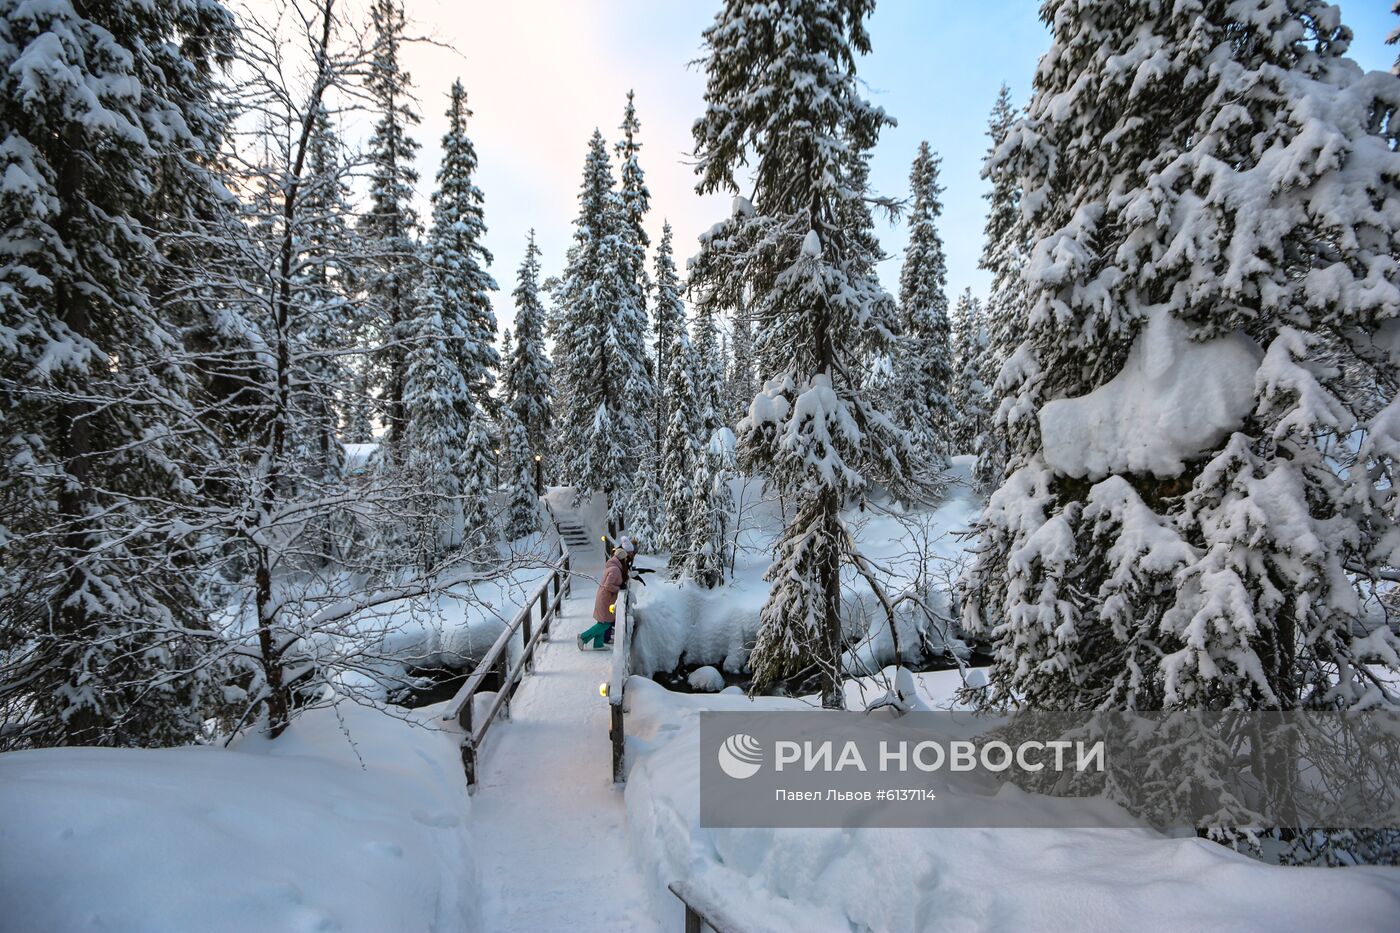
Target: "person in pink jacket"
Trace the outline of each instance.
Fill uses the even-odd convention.
[[[616,602],[619,592],[625,588],[627,576],[623,563],[628,556],[625,548],[617,547],[606,563],[596,595],[593,616],[596,623],[578,636],[578,646],[580,650],[607,650],[607,638],[616,622]]]

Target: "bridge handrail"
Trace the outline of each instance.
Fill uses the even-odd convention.
[[[635,629],[635,625],[630,611],[628,591],[624,590],[618,593],[615,614],[614,650],[608,694],[611,715],[610,736],[612,747],[612,770],[614,783],[625,783],[625,727],[624,706],[626,682],[631,673],[630,666]]]
[[[685,880],[669,883],[668,888],[680,901],[685,909],[685,933],[701,933],[702,924],[716,933],[750,933],[763,928],[742,923],[727,909],[698,885]]]
[[[532,666],[536,646],[560,611],[562,603],[571,590],[571,559],[568,547],[559,533],[553,512],[546,499],[546,511],[553,526],[558,561],[551,571],[532,592],[507,627],[503,630],[443,711],[442,720],[458,722],[463,731],[461,754],[468,787],[474,788],[477,778],[477,758],[490,727],[502,709],[508,713],[510,699],[523,676]],[[498,674],[498,688],[480,723],[474,723],[474,699],[489,674]],[[521,633],[522,651],[514,664],[510,664],[509,649],[517,633]],[[537,603],[539,608],[537,620],[532,617]]]

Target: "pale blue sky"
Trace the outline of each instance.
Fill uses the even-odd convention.
[[[699,198],[693,191],[690,126],[702,110],[703,74],[686,64],[700,54],[700,34],[718,8],[717,0],[467,0],[405,0],[409,17],[450,49],[417,47],[408,56],[422,111],[421,195],[426,200],[437,164],[446,90],[455,76],[463,78],[475,116],[468,128],[478,148],[494,274],[501,288],[494,301],[503,327],[514,318],[510,296],[529,227],[536,228],[546,274],[558,274],[571,236],[580,174],[588,137],[596,125],[615,141],[627,88],[635,88],[642,127],[642,162],[654,200],[650,225],[654,245],[664,216],[673,222],[681,260],[695,252],[695,237],[728,213],[728,198]],[[1049,34],[1038,20],[1035,0],[880,0],[870,23],[873,51],[859,66],[872,98],[900,121],[884,133],[873,158],[872,183],[879,193],[903,196],[917,142],[926,138],[941,156],[945,206],[942,231],[948,254],[950,302],[965,286],[984,293],[987,277],[976,266],[982,243],[985,185],[979,177],[987,116],[1001,82],[1008,82],[1018,103],[1026,101],[1037,60],[1048,46]],[[1365,68],[1389,69],[1396,52],[1383,42],[1396,20],[1387,0],[1350,0],[1341,4],[1344,20],[1357,35],[1351,53]],[[887,288],[895,288],[905,230],[880,222],[879,234],[889,258],[879,270]]]

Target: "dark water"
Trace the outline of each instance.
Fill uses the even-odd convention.
[[[683,656],[680,663],[674,670],[654,672],[651,676],[654,681],[674,692],[691,694],[711,691],[698,691],[690,686],[688,678],[694,671],[706,666],[715,666],[724,678],[725,687],[735,686],[747,692],[752,683],[752,672],[747,670],[736,673],[723,670],[714,665],[687,663]],[[774,695],[799,696],[815,694],[820,690],[819,676],[813,673],[783,682],[769,692]],[[945,653],[936,655],[924,655],[919,661],[904,664],[909,670],[915,673],[958,669],[957,661],[950,655]],[[990,666],[993,658],[979,645],[970,645],[973,653],[963,662],[967,668],[978,668]]]
[[[452,698],[463,685],[481,659],[474,657],[463,660],[460,664],[442,664],[426,667],[411,667],[403,678],[401,686],[388,692],[389,703],[412,709],[443,702]],[[483,692],[498,690],[500,680],[494,671],[486,676],[480,689]]]

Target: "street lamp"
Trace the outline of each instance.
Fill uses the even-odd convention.
[[[537,497],[543,495],[542,474],[542,456],[539,454],[534,455],[535,477],[535,484]]]

